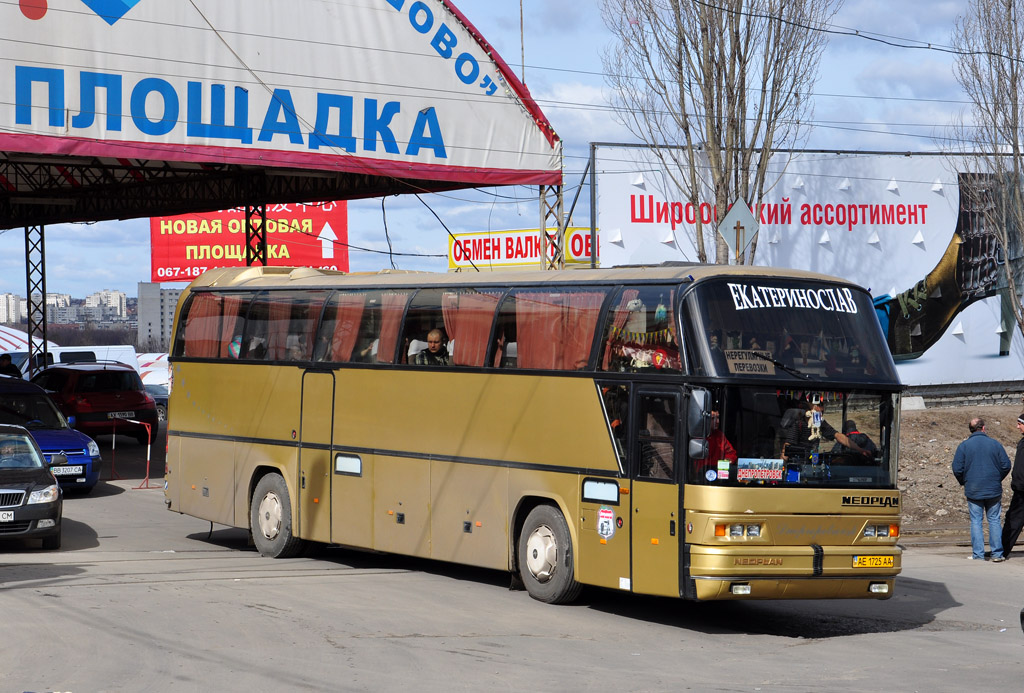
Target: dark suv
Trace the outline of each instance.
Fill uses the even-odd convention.
[[[93,436],[108,434],[120,434],[134,437],[143,444],[156,438],[159,424],[154,399],[146,391],[136,370],[118,362],[106,361],[55,365],[42,370],[32,378],[32,382],[43,387],[74,428]],[[150,424],[149,437],[143,424]]]

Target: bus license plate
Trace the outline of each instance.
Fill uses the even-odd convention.
[[[0,511],[0,522],[14,522],[14,511]]]
[[[77,475],[83,473],[83,465],[74,465],[72,466],[61,466],[51,467],[51,471],[56,476]]]
[[[108,419],[127,419],[134,418],[136,412],[132,411],[122,411],[118,412],[108,412]]]
[[[853,556],[853,568],[890,568],[894,567],[894,556],[863,555],[863,556]]]

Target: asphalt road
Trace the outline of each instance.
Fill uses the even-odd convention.
[[[1024,639],[1018,614],[1024,604],[1024,557],[997,564],[966,561],[969,549],[953,546],[909,547],[894,598],[888,601],[795,601],[697,604],[588,589],[576,605],[554,607],[531,600],[525,592],[508,590],[508,575],[422,560],[329,548],[318,556],[288,560],[263,559],[247,546],[247,534],[165,511],[159,473],[151,488],[138,488],[144,477],[144,448],[119,437],[115,460],[120,479],[105,481],[89,496],[66,499],[63,550],[49,553],[30,546],[0,544],[0,607],[4,640],[0,652],[0,691],[252,691],[256,690],[593,691],[908,691],[1017,690],[1024,661]],[[110,440],[100,440],[107,461]]]

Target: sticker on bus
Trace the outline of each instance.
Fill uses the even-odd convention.
[[[741,481],[762,480],[781,481],[783,477],[784,463],[783,459],[747,458],[740,457],[738,461],[736,478]]]
[[[598,525],[597,527],[599,536],[605,539],[609,539],[614,535],[615,531],[614,511],[611,507],[602,506],[598,512]]]

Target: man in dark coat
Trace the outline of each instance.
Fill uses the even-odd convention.
[[[1014,546],[1024,526],[1024,411],[1017,419],[1017,429],[1023,435],[1018,442],[1013,467],[1011,473],[1011,489],[1013,494],[1003,522],[1002,540],[1004,557],[1008,557]]]
[[[983,527],[983,518],[987,517],[989,528],[989,541],[993,563],[1004,561],[1000,517],[1001,510],[1002,480],[1010,472],[1011,464],[1003,445],[986,435],[985,420],[979,417],[971,420],[969,424],[970,436],[959,445],[955,453],[952,468],[955,477],[964,489],[969,508],[972,550],[972,559],[985,560],[985,547]]]

